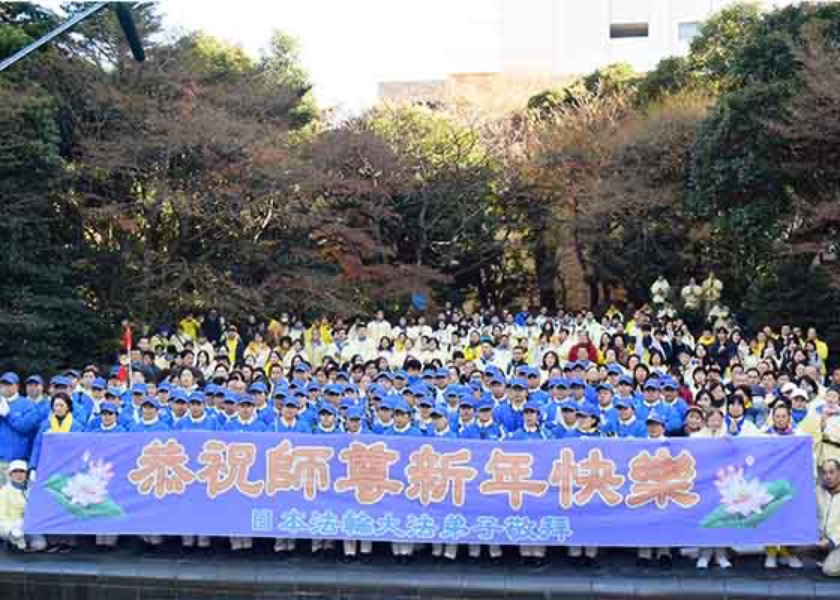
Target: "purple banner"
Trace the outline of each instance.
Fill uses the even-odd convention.
[[[668,546],[799,545],[816,542],[817,529],[811,441],[810,437],[642,440],[622,439],[514,442],[366,436],[257,433],[181,432],[174,434],[52,434],[44,437],[44,450],[26,511],[26,533],[202,535],[535,545]]]

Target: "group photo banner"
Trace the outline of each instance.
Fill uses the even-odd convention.
[[[36,481],[31,485],[24,530],[34,534],[189,535],[340,539],[517,545],[670,546],[805,545],[817,542],[816,502],[811,437],[640,440],[608,439],[510,442],[402,437],[263,433],[175,432],[102,434],[71,433],[46,435]]]

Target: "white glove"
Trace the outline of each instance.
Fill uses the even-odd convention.
[[[15,526],[11,528],[10,533],[10,537],[13,539],[18,539],[23,537],[23,532],[22,528],[18,526]]]
[[[33,483],[36,481],[36,471],[37,470],[33,469],[29,471],[29,480],[32,484]]]
[[[10,407],[7,399],[4,395],[0,401],[0,417],[7,417],[10,411]]]

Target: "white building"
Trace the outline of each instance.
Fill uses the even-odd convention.
[[[610,63],[625,62],[631,64],[637,72],[650,70],[664,57],[687,54],[690,41],[698,32],[701,24],[707,17],[737,0],[499,0],[498,16],[499,70],[504,73],[536,72],[562,74],[576,74],[588,72]],[[783,0],[767,0],[758,3],[767,9],[793,3]]]

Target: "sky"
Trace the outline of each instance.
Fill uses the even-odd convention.
[[[499,0],[235,0],[160,0],[158,4],[164,17],[164,26],[174,32],[200,30],[242,46],[249,54],[257,56],[267,45],[273,30],[282,30],[295,36],[299,41],[303,65],[310,74],[318,102],[323,106],[354,112],[371,105],[376,100],[377,82],[385,80],[416,80],[440,78],[449,73],[464,71],[498,71],[498,28]],[[41,4],[57,7],[62,0],[43,0]]]

